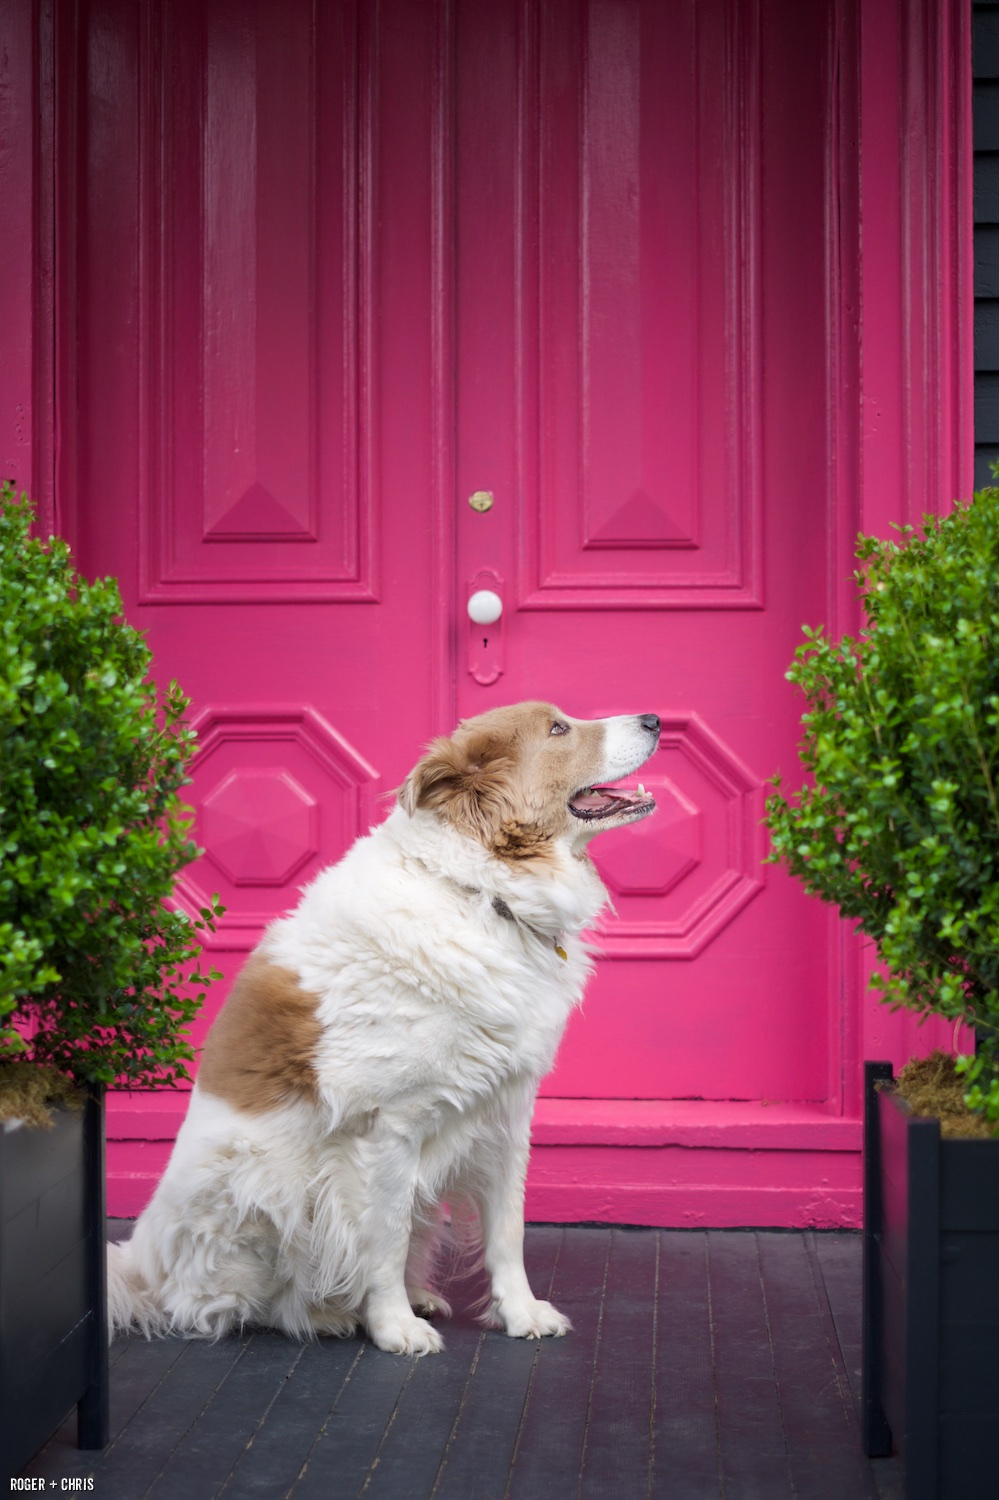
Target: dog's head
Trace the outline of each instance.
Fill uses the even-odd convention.
[[[597,832],[641,819],[655,810],[655,800],[643,791],[628,791],[607,785],[637,770],[652,754],[658,744],[660,721],[655,714],[628,715],[589,721],[575,719],[549,704],[530,702],[493,710],[461,723],[453,735],[435,740],[399,790],[399,802],[408,813],[427,808],[504,859],[519,860],[542,857],[558,839],[580,850]]]

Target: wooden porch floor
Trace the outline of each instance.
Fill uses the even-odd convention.
[[[76,1451],[73,1416],[24,1473],[54,1481],[92,1475],[94,1500],[238,1500],[276,1497],[383,1500],[560,1500],[564,1497],[693,1500],[894,1500],[902,1491],[894,1460],[868,1461],[861,1455],[858,1424],[861,1236],[847,1233],[709,1231],[533,1226],[528,1231],[528,1266],[535,1289],[572,1317],[576,1331],[563,1340],[526,1343],[481,1329],[464,1309],[480,1288],[454,1279],[448,1291],[456,1305],[444,1355],[411,1361],[382,1353],[360,1339],[302,1345],[272,1333],[253,1333],[212,1346],[198,1341],[121,1339],[111,1349],[112,1443],[102,1455]]]

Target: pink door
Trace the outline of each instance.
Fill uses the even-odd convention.
[[[601,0],[554,8],[483,3],[458,9],[456,310],[457,598],[494,577],[507,606],[494,642],[467,624],[467,661],[457,663],[460,714],[519,697],[549,697],[580,716],[654,709],[665,721],[659,754],[641,774],[660,802],[655,819],[601,838],[591,847],[618,908],[600,929],[606,960],[545,1093],[572,1097],[827,1100],[831,1082],[824,1053],[824,1003],[802,1005],[802,995],[824,993],[822,920],[761,870],[761,781],[794,750],[794,716],[783,672],[824,577],[826,540],[819,506],[796,538],[785,519],[802,478],[794,445],[775,456],[766,536],[761,422],[760,63],[752,6],[722,3]],[[774,423],[806,431],[821,423],[821,260],[804,261],[787,235],[770,260],[796,325],[797,359],[814,358],[815,375],[790,390],[781,369],[769,395]],[[785,169],[799,180],[795,208],[802,239],[822,233],[821,175],[811,179],[807,140]],[[495,497],[487,512],[468,505],[475,491]]]
[[[58,56],[82,58],[78,91],[64,90],[57,121],[61,283],[79,313],[60,366],[60,523],[76,537],[82,567],[119,575],[131,619],[149,633],[161,679],[178,678],[193,698],[202,740],[193,793],[205,855],[182,882],[184,902],[218,889],[228,908],[212,952],[228,983],[269,918],[376,818],[427,737],[492,704],[545,696],[580,717],[649,709],[663,716],[662,746],[643,777],[661,803],[658,817],[592,846],[616,905],[598,933],[605,957],[538,1106],[529,1208],[534,1217],[673,1223],[851,1222],[858,1212],[856,953],[827,914],[762,863],[763,782],[778,766],[793,774],[799,707],[783,676],[803,621],[845,620],[852,521],[835,461],[839,245],[828,212],[839,83],[831,8],[748,0],[461,0],[458,4],[91,0],[59,20]],[[112,1210],[135,1212],[164,1162],[180,1106],[159,1095],[115,1101],[111,1119]],[[505,612],[494,627],[472,627],[465,601],[480,586],[500,592]]]
[[[660,803],[656,818],[597,840],[591,849],[615,901],[598,934],[605,954],[583,1010],[571,1027],[537,1115],[533,1187],[537,1216],[599,1218],[609,1209],[631,1221],[781,1222],[795,1215],[821,1149],[840,1144],[844,1059],[838,1034],[838,937],[826,914],[762,864],[763,783],[776,766],[793,767],[798,710],[783,675],[805,621],[826,614],[835,531],[815,461],[826,421],[824,120],[806,101],[823,73],[823,18],[784,6],[764,56],[757,6],[716,0],[598,0],[559,7],[484,3],[458,7],[455,183],[456,519],[459,713],[522,697],[549,697],[579,716],[652,709],[664,718],[660,751],[641,775]],[[460,619],[462,594],[491,585],[507,603],[493,637]],[[812,1212],[842,1214],[851,1185],[846,1157],[828,1155]],[[759,1175],[759,1158],[715,1147],[774,1147]],[[488,511],[468,503],[480,492],[494,499]]]

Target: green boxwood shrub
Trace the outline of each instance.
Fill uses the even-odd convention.
[[[216,900],[196,922],[164,905],[177,873],[200,852],[188,835],[191,816],[180,800],[195,742],[183,716],[188,703],[174,683],[160,701],[147,676],[152,658],[140,634],[123,622],[119,590],[111,578],[88,583],[73,568],[65,542],[32,538],[33,509],[24,495],[18,502],[8,484],[0,495],[0,1060],[27,1059],[51,1066],[80,1083],[174,1084],[185,1077],[193,1051],[185,1033],[214,974],[201,973],[199,935],[221,912]]]
[[[900,527],[901,543],[861,536],[857,553],[866,617],[860,636],[832,641],[823,629],[807,630],[788,675],[807,699],[800,758],[812,779],[788,799],[777,777],[766,808],[774,861],[782,862],[811,893],[835,905],[877,944],[882,965],[871,981],[889,1004],[965,1022],[978,1030],[977,1057],[962,1060],[970,1106],[999,1124],[999,490],[988,488],[944,518],[925,517],[922,530]]]

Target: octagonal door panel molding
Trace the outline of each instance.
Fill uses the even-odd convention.
[[[226,911],[218,925],[213,945],[230,950],[253,948],[267,923],[296,904],[300,887],[327,865],[337,861],[373,821],[372,793],[378,772],[320,715],[312,708],[244,707],[210,707],[193,722],[200,742],[192,768],[191,800],[196,808],[195,837],[205,853],[182,874],[176,888],[179,903],[194,914],[218,891]]]
[[[236,886],[283,886],[295,873],[318,854],[318,801],[286,770],[266,767],[255,770],[236,766],[208,793],[202,806],[200,823],[201,835],[215,865]]]
[[[372,11],[355,0],[334,4],[217,0],[205,8],[191,0],[159,0],[144,10],[147,49],[160,60],[162,88],[153,88],[156,67],[146,69],[143,273],[151,313],[144,331],[148,385],[144,422],[147,465],[142,497],[141,580],[144,603],[374,599],[373,405],[370,337],[371,125],[368,93],[358,85]]]
[[[759,782],[725,742],[693,712],[664,718],[658,750],[640,773],[643,785],[656,796],[658,811],[654,816],[631,826],[602,834],[591,846],[591,855],[610,892],[617,914],[602,917],[597,930],[600,950],[613,957],[690,959],[696,957],[762,888],[762,839],[763,793]]]

